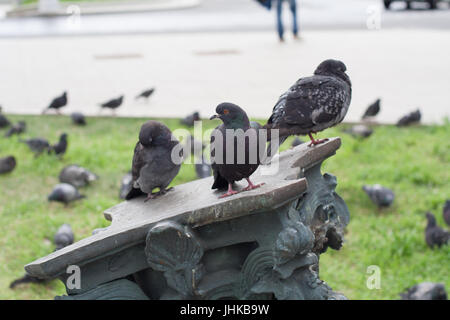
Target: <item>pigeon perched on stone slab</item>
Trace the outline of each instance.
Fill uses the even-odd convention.
[[[369,106],[364,113],[362,117],[362,119],[366,119],[368,118],[375,117],[379,112],[381,108],[380,107],[381,100],[378,98],[375,102],[370,105]]]
[[[199,112],[194,112],[194,113],[187,116],[183,119],[180,120],[181,124],[183,124],[190,127],[194,126],[194,122],[196,121],[200,121],[201,120],[199,114]]]
[[[124,97],[122,94],[120,97],[113,99],[110,100],[104,103],[100,104],[101,108],[107,108],[113,110],[113,112],[122,105]]]
[[[365,125],[361,124],[357,125],[355,125],[347,129],[343,130],[343,132],[347,133],[357,138],[366,138],[372,135],[373,131],[371,128]]]
[[[351,100],[352,92],[352,88],[350,79],[346,73],[346,67],[344,63],[340,61],[330,59],[322,62],[315,71],[313,76],[299,79],[288,91],[281,95],[278,101],[274,106],[272,114],[264,128],[269,129],[279,129],[280,146],[289,135],[309,135],[311,141],[310,146],[322,143],[327,139],[315,140],[311,134],[320,132],[341,122],[347,113]],[[268,130],[268,139],[271,139],[271,130]]]
[[[49,110],[51,109],[55,110],[58,114],[60,113],[60,109],[67,105],[68,100],[67,97],[67,93],[65,90],[62,95],[53,99],[49,106],[45,109],[44,109],[43,113],[45,113]]]
[[[6,157],[0,158],[0,174],[5,174],[13,171],[16,166],[17,163],[15,157],[13,156],[8,156]]]
[[[427,244],[430,248],[434,248],[436,246],[440,248],[443,245],[447,245],[450,240],[450,232],[446,231],[437,225],[435,216],[432,213],[428,212],[426,214],[427,221],[427,225],[425,231],[425,239]]]
[[[49,153],[53,153],[57,155],[61,156],[65,154],[68,146],[67,136],[69,136],[65,133],[62,133],[60,136],[58,143],[55,144],[50,146],[49,149]]]
[[[5,136],[8,137],[12,136],[13,135],[18,135],[24,133],[26,130],[26,122],[24,121],[20,121],[13,125],[12,125],[6,133]]]
[[[446,224],[450,226],[450,200],[447,200],[444,207],[443,212],[444,222],[445,220]]]
[[[132,167],[133,187],[126,197],[127,201],[143,193],[147,194],[146,201],[164,194],[172,188],[167,189],[168,186],[179,172],[182,160],[182,148],[167,126],[157,121],[150,120],[142,125],[139,135],[139,140],[135,146]],[[175,147],[179,147],[180,151],[177,155],[174,151],[174,159],[172,159],[172,152]],[[155,188],[159,188],[159,192],[151,193]]]
[[[407,126],[412,124],[419,123],[421,119],[421,113],[419,109],[415,111],[408,114],[404,116],[398,120],[397,125],[398,127]]]
[[[388,207],[393,203],[395,196],[393,191],[380,185],[381,184],[377,184],[370,186],[371,185],[366,185],[361,188],[366,192],[366,193],[372,201],[375,204],[379,207]]]
[[[138,95],[137,95],[135,99],[144,98],[148,100],[149,97],[154,93],[155,89],[156,88],[151,88],[147,90],[145,90]]]
[[[86,125],[86,120],[84,114],[80,112],[73,112],[71,115],[71,119],[74,124],[83,126]]]
[[[65,247],[72,244],[74,241],[74,235],[70,225],[68,224],[64,224],[59,227],[59,228],[54,236],[55,251],[56,251]]]
[[[43,138],[30,138],[32,139],[20,140],[20,142],[27,144],[31,151],[35,153],[36,156],[40,155],[43,152],[48,150],[50,146],[49,141]]]
[[[223,189],[228,187],[228,191],[219,198],[230,196],[239,193],[232,188],[234,182],[246,179],[249,185],[243,191],[255,189],[259,187],[263,184],[255,185],[251,182],[250,177],[257,169],[260,163],[259,148],[259,137],[258,130],[251,128],[249,120],[244,110],[235,104],[229,103],[221,103],[216,108],[216,114],[209,119],[220,119],[224,123],[214,129],[211,135],[211,165],[214,177],[214,181],[212,189]],[[239,142],[237,137],[231,137],[235,141],[228,141],[226,130],[235,132],[240,129],[249,136]],[[232,161],[227,161],[227,144],[233,147],[234,159],[229,159]],[[238,143],[245,143],[243,150],[246,153],[240,158],[238,154],[241,148]],[[252,131],[255,139],[254,143],[250,142],[249,135]],[[239,163],[238,158],[243,161]]]
[[[424,282],[416,285],[408,289],[403,293],[400,294],[402,300],[447,300],[448,298],[447,292],[446,292],[444,284],[440,283]]]
[[[2,107],[0,107],[0,129],[3,128],[5,128],[11,125],[11,123],[6,117],[3,113],[2,115]]]
[[[133,178],[131,172],[131,171],[129,172],[123,176],[119,193],[119,198],[124,199],[126,199],[127,194],[131,191],[133,184]]]
[[[85,198],[85,196],[79,193],[79,192],[75,187],[70,184],[65,183],[61,183],[56,185],[48,197],[48,201],[52,201],[61,202],[67,205],[71,202],[84,198]]]
[[[77,188],[83,187],[89,184],[89,183],[98,179],[98,176],[90,171],[80,166],[76,165],[71,165],[64,167],[61,171],[59,175],[59,181],[62,183],[67,183],[72,185]]]

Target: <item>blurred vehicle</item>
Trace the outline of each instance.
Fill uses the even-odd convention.
[[[437,7],[437,3],[441,1],[445,1],[448,2],[448,0],[383,0],[385,8],[388,9],[390,8],[391,3],[395,2],[396,1],[402,1],[406,2],[407,8],[408,9],[412,8],[411,7],[411,3],[414,2],[427,2],[429,5],[431,10],[432,9],[436,9]]]

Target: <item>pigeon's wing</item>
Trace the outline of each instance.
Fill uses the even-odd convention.
[[[214,179],[214,183],[213,184],[212,189],[222,189],[227,187],[228,186],[228,182],[220,175],[219,171],[218,166],[214,160],[215,154],[215,149],[211,147],[211,168],[213,172]],[[225,129],[224,128],[223,124],[215,128],[215,130],[223,131]],[[211,134],[210,145],[211,146],[213,146],[214,140],[214,134]]]
[[[145,166],[146,162],[145,161],[145,157],[144,148],[140,142],[137,142],[137,143],[134,150],[134,154],[132,162],[132,178],[133,182],[137,180],[138,180],[140,173],[141,169]]]

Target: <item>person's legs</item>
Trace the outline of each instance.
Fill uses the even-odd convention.
[[[284,33],[282,19],[282,4],[283,0],[277,0],[277,25],[278,33],[280,40],[280,41],[284,41],[283,35]]]
[[[293,23],[292,21],[293,27],[293,31],[294,37],[298,37],[298,32],[297,15],[297,11],[296,0],[290,0],[290,9],[292,13],[292,15]]]

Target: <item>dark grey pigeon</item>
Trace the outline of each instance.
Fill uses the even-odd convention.
[[[382,207],[389,207],[392,203],[394,200],[395,196],[393,191],[378,184],[376,184],[371,186],[367,185],[363,186],[362,188],[370,198],[374,204],[381,208]]]
[[[199,158],[197,159],[201,159],[201,162],[199,163],[195,163],[195,168],[197,176],[200,179],[208,177],[212,175],[212,170],[211,165],[206,162],[204,158],[205,157]]]
[[[119,193],[119,198],[124,199],[126,199],[127,194],[132,190],[133,180],[132,176],[131,171],[129,172],[123,176]]]
[[[43,152],[48,150],[50,146],[49,142],[45,139],[41,138],[30,138],[32,139],[20,140],[20,142],[27,144],[31,151],[35,153],[36,156],[40,155]]]
[[[69,165],[62,169],[59,175],[59,181],[62,183],[67,183],[72,185],[77,188],[83,187],[89,184],[89,183],[98,179],[98,176],[90,171],[80,166],[76,165]]]
[[[19,121],[19,122],[11,126],[4,136],[9,137],[13,135],[17,135],[21,134],[26,131],[26,125],[25,121]]]
[[[345,130],[342,131],[346,133],[347,133],[357,138],[366,138],[370,136],[373,132],[373,130],[369,127],[365,125],[361,124],[357,125],[355,125]]]
[[[297,137],[294,137],[296,138],[292,141],[291,146],[293,148],[305,142],[302,141],[302,140]]]
[[[378,98],[375,102],[370,105],[369,106],[366,110],[362,117],[362,119],[371,118],[369,117],[374,117],[379,113],[380,109],[380,104],[381,100]]]
[[[69,184],[65,183],[60,183],[62,184],[57,184],[53,189],[51,193],[48,197],[48,201],[52,201],[61,202],[67,205],[71,202],[84,198],[85,198],[85,196],[80,194],[77,189],[73,186]]]
[[[147,194],[146,201],[164,194],[173,188],[166,189],[179,172],[182,160],[182,149],[178,141],[173,137],[171,132],[168,127],[161,123],[156,121],[150,120],[143,124],[140,130],[139,139],[135,147],[132,165],[133,188],[127,195],[126,200],[129,200],[143,193]],[[180,149],[176,159],[172,159],[172,150],[176,147]],[[155,188],[159,188],[159,192],[151,193]]]
[[[438,283],[424,282],[416,285],[408,289],[403,293],[400,294],[402,300],[447,300],[447,293],[444,284]]]
[[[10,121],[6,118],[6,116],[2,114],[2,108],[0,105],[0,129],[3,128],[5,128],[11,125]]]
[[[444,222],[445,220],[446,224],[450,226],[450,200],[447,200],[444,207],[443,212]]]
[[[74,235],[70,225],[68,224],[64,224],[59,227],[59,228],[54,236],[55,251],[56,251],[65,247],[72,244],[74,241]]]
[[[343,120],[348,110],[351,101],[352,89],[350,78],[345,72],[346,68],[345,64],[340,61],[330,59],[322,62],[315,71],[313,76],[299,79],[295,84],[290,87],[288,91],[281,95],[278,101],[274,106],[272,114],[267,123],[264,127],[268,129],[279,129],[280,145],[284,142],[287,137],[293,135],[309,135],[311,141],[310,146],[325,142],[328,139],[314,140],[312,134],[322,131],[339,123]],[[271,140],[271,131],[269,130],[267,136]],[[269,155],[274,151],[269,149],[268,153]]]
[[[49,110],[51,109],[55,110],[59,115],[60,113],[60,109],[65,106],[67,105],[67,92],[65,91],[62,95],[53,99],[49,106],[45,109],[44,109],[43,113],[45,113]]]
[[[73,112],[71,115],[72,122],[77,125],[82,125],[82,126],[86,125],[86,120],[84,114],[83,114],[80,112]]]
[[[10,172],[13,171],[16,166],[16,160],[14,156],[8,156],[6,157],[0,158],[0,174],[5,174]]]
[[[202,153],[206,146],[203,142],[196,139],[191,135],[189,135],[185,138],[184,142],[185,141],[183,146],[184,150],[184,157],[186,158],[193,154],[197,157],[201,157]]]
[[[412,124],[419,123],[421,119],[421,114],[419,109],[415,111],[408,114],[404,116],[397,122],[397,126],[401,127],[402,126],[407,126]]]
[[[154,93],[155,89],[156,88],[151,88],[147,90],[145,90],[138,95],[137,95],[135,99],[144,98],[148,100],[149,97]]]
[[[115,99],[112,99],[104,103],[100,104],[101,108],[108,108],[114,111],[113,112],[115,112],[115,110],[119,107],[120,107],[123,102],[123,100],[124,96],[122,94],[121,96]]]
[[[59,156],[61,156],[65,154],[68,146],[67,135],[68,134],[64,133],[60,135],[60,137],[58,143],[54,144],[55,145],[50,146],[48,152],[50,153],[54,153]]]
[[[24,276],[15,280],[10,283],[9,288],[12,289],[19,285],[29,283],[36,283],[40,284],[45,283],[49,281],[48,279],[41,279],[36,277],[30,276],[32,275],[25,274]]]
[[[250,177],[257,169],[260,163],[259,150],[259,139],[258,130],[251,128],[249,120],[244,110],[235,104],[229,103],[221,103],[216,108],[216,114],[209,119],[220,119],[224,123],[216,127],[211,136],[211,165],[214,177],[214,181],[212,189],[224,189],[228,187],[228,191],[219,198],[227,197],[239,193],[233,189],[234,182],[246,179],[249,185],[243,191],[251,190],[259,187],[263,184],[255,185],[251,182]],[[234,158],[231,162],[227,160],[227,139],[226,130],[232,130],[235,132],[240,129],[247,134],[244,147],[245,153],[242,163],[238,163],[238,138],[234,137],[234,141],[229,144],[234,146]],[[251,143],[249,134],[252,134],[256,143]],[[222,156],[219,151],[216,158],[216,149],[219,149],[222,146]]]
[[[196,121],[200,121],[201,120],[199,114],[199,112],[194,112],[194,113],[185,117],[184,119],[180,120],[181,124],[183,124],[190,127],[194,126],[194,122]]]
[[[430,248],[434,248],[434,246],[440,247],[449,243],[450,237],[450,232],[446,231],[437,225],[435,217],[432,213],[428,212],[427,211],[426,216],[428,222],[425,231],[425,239],[427,244]]]

